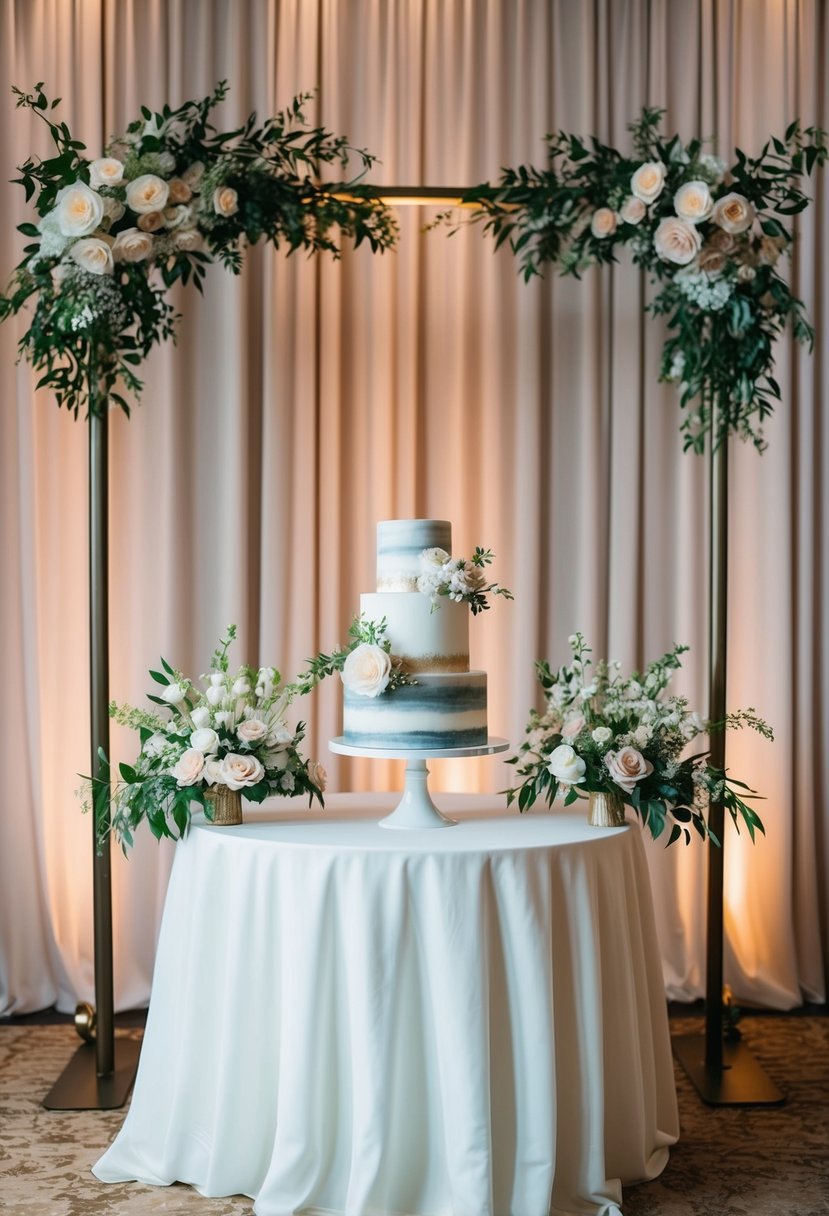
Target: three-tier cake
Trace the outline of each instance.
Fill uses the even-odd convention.
[[[361,616],[367,621],[386,622],[386,634],[394,660],[411,681],[370,697],[346,686],[344,693],[344,739],[348,744],[364,747],[435,750],[487,745],[487,673],[469,669],[469,605],[441,595],[437,600],[417,587],[423,568],[423,554],[433,550],[451,554],[451,523],[440,520],[389,520],[377,524],[377,591],[361,594]]]

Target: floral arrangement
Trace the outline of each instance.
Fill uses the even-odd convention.
[[[757,830],[764,832],[762,821],[737,791],[753,794],[749,787],[706,762],[707,751],[682,758],[687,746],[703,732],[747,725],[771,740],[771,728],[750,709],[729,715],[725,722],[711,724],[690,709],[686,698],[668,695],[667,689],[687,647],[677,646],[639,672],[623,678],[619,662],[598,661],[594,667],[581,632],[571,636],[572,663],[553,671],[545,660],[535,666],[547,702],[543,714],[533,710],[518,754],[506,762],[515,765],[520,784],[506,791],[509,805],[516,801],[522,812],[543,796],[549,806],[560,793],[566,806],[589,792],[613,795],[635,811],[656,839],[672,820],[668,844],[691,837],[687,824],[719,844],[708,828],[703,809],[709,798],[725,806],[737,827],[742,819],[753,841]]]
[[[786,224],[809,204],[798,182],[828,159],[825,132],[793,122],[782,139],[773,137],[753,159],[737,148],[732,165],[704,151],[703,141],[661,137],[661,109],[646,109],[632,126],[633,155],[626,155],[596,139],[561,132],[548,136],[548,168],[522,167],[505,170],[496,186],[485,183],[465,193],[463,202],[478,204],[470,219],[495,237],[496,247],[508,241],[527,280],[549,263],[578,278],[590,265],[614,262],[620,245],[630,246],[634,262],[648,272],[657,289],[648,310],[668,318],[669,335],[662,353],[661,379],[677,382],[683,408],[693,403],[682,423],[686,446],[702,451],[706,434],[713,429],[716,444],[733,432],[764,448],[763,423],[782,394],[773,376],[773,340],[791,323],[795,339],[812,345],[814,334],[801,303],[781,273],[780,256],[791,249],[793,230]]]
[[[19,169],[28,202],[34,195],[39,221],[18,226],[30,240],[6,295],[0,295],[0,319],[31,307],[31,322],[19,346],[59,402],[74,413],[100,411],[108,398],[129,413],[125,392],[138,394],[142,386],[134,371],[155,343],[174,336],[177,317],[165,293],[177,280],[202,290],[206,266],[215,256],[234,274],[241,270],[243,245],[264,239],[276,246],[339,254],[336,233],[380,251],[395,244],[396,226],[391,212],[376,199],[346,193],[353,182],[325,186],[318,179],[323,164],[346,165],[354,151],[343,138],[306,125],[302,107],[313,95],[304,94],[259,126],[253,113],[237,131],[220,132],[210,123],[212,111],[226,97],[227,85],[222,81],[209,97],[155,113],[143,106],[139,117],[95,159],[89,159],[66,125],[48,117],[60,99],[49,103],[40,82],[30,94],[14,88],[18,107],[28,107],[46,123],[55,146],[55,156],[41,161],[29,160]],[[374,161],[369,152],[356,151],[362,175]]]
[[[431,598],[433,611],[439,606],[440,597],[447,597],[455,602],[467,602],[474,616],[491,606],[485,597],[489,593],[511,600],[515,598],[507,588],[488,582],[484,570],[494,560],[491,551],[477,546],[471,559],[453,558],[442,547],[425,548],[419,556],[421,572],[417,581],[417,590]]]
[[[160,688],[160,695],[148,694],[148,699],[167,714],[111,703],[110,717],[139,732],[141,749],[134,764],[120,764],[121,781],[112,788],[112,830],[125,850],[133,844],[133,831],[144,818],[155,836],[181,837],[187,832],[193,807],[203,809],[208,819],[213,818],[210,791],[223,786],[257,803],[270,796],[305,793],[322,804],[327,776],[319,762],[306,760],[297,749],[304,735],[304,724],[291,730],[284,716],[298,690],[295,685],[282,685],[279,672],[274,667],[242,667],[230,674],[227,651],[237,632],[232,624],[214,653],[210,673],[201,677],[202,689],[161,658],[161,670],[148,673]],[[106,810],[110,776],[108,761],[101,755],[103,767],[93,785],[96,809]],[[99,821],[107,824],[105,813]]]
[[[307,669],[292,687],[297,693],[306,694],[328,676],[339,673],[344,685],[359,695],[375,697],[401,686],[417,683],[402,669],[401,660],[391,654],[391,644],[386,636],[387,620],[374,621],[360,616],[353,619],[348,631],[349,641],[346,646],[336,649],[330,654],[321,653],[307,662]]]

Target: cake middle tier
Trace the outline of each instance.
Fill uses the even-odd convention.
[[[390,643],[392,655],[400,658],[402,669],[408,673],[431,672],[465,672],[469,670],[469,607],[465,604],[442,596],[434,610],[429,596],[416,592],[373,592],[361,594],[361,615],[377,623],[385,618],[387,624],[386,635]]]
[[[474,671],[461,673],[418,675],[416,684],[400,686],[373,698],[358,694],[347,688],[344,693],[343,732],[346,743],[367,748],[438,749],[485,746],[487,741],[487,678],[485,672]]]

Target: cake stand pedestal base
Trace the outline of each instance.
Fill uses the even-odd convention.
[[[433,801],[428,789],[428,778],[429,772],[425,759],[409,759],[406,764],[404,790],[400,801],[393,812],[379,821],[379,826],[392,829],[431,829],[455,826],[458,821],[443,815]]]
[[[329,746],[331,751],[342,755],[406,760],[405,780],[402,796],[395,809],[378,823],[383,828],[410,830],[427,830],[455,826],[458,821],[444,815],[434,803],[428,789],[428,770],[426,760],[432,758],[456,758],[491,755],[508,750],[509,744],[505,738],[489,737],[485,744],[470,747],[416,749],[399,747],[370,748],[347,742],[343,736],[330,740]]]

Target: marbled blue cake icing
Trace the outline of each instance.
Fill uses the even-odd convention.
[[[482,746],[487,742],[487,677],[483,671],[458,673],[418,673],[416,684],[398,687],[393,692],[373,698],[363,696],[346,689],[344,703],[344,734],[346,741],[356,746],[385,748],[434,749]]]
[[[389,520],[377,522],[377,591],[415,592],[420,571],[420,554],[425,549],[438,547],[451,554],[451,523],[441,520]]]

